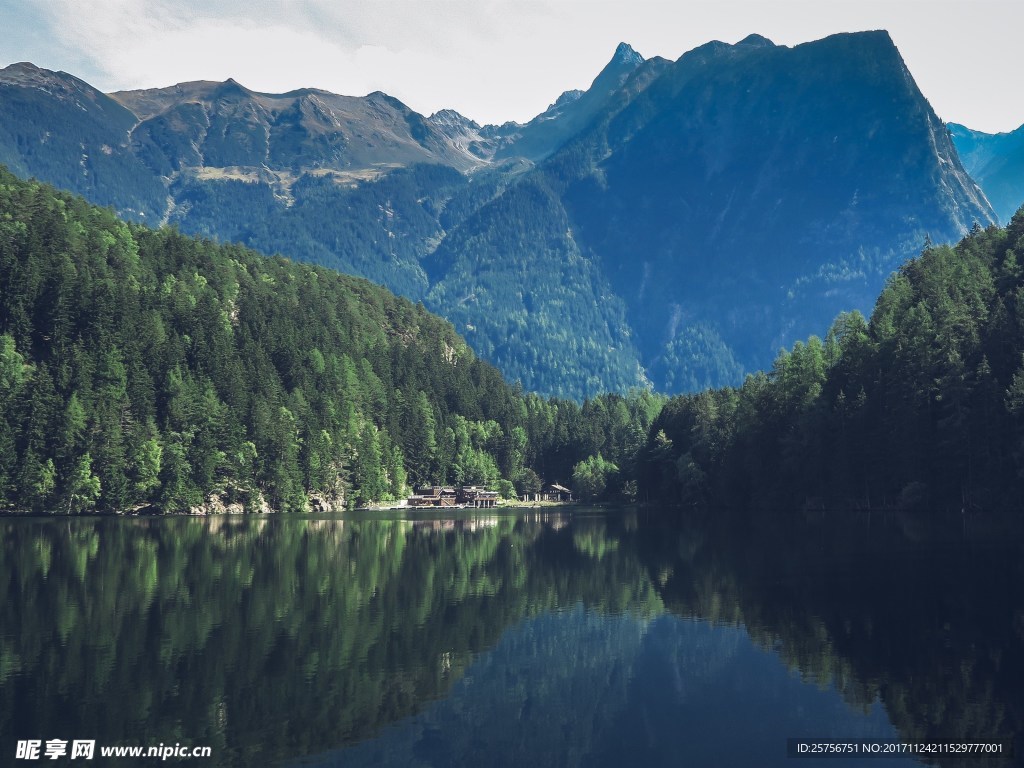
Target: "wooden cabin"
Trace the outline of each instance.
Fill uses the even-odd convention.
[[[496,506],[499,498],[498,492],[488,490],[482,486],[463,486],[459,488],[439,486],[428,486],[415,489],[415,494],[409,497],[407,503],[409,507],[440,507],[444,508],[451,507],[492,508]]]
[[[540,493],[532,493],[520,495],[521,500],[525,502],[538,502],[543,501],[565,503],[574,501],[571,490],[559,484],[551,483],[545,485]]]
[[[544,487],[542,495],[544,501],[560,502],[564,503],[573,501],[571,490],[559,484],[551,483]]]
[[[481,486],[463,486],[459,489],[458,496],[458,501],[460,505],[475,508],[493,508],[497,503],[499,495],[497,492],[488,490]]]
[[[408,498],[408,507],[454,507],[458,504],[456,489],[452,487],[436,486],[415,488],[415,494]]]

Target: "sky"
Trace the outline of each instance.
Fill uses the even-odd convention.
[[[0,66],[22,61],[73,74],[104,91],[165,86],[184,81],[234,79],[254,91],[279,92],[310,86],[352,96],[382,90],[424,114],[450,107],[483,124],[528,120],[545,109],[563,90],[588,87],[622,40],[644,55],[674,59],[711,39],[734,43],[755,31],[781,45],[794,45],[841,32],[888,29],[923,93],[941,118],[987,132],[1010,131],[1024,124],[1024,47],[1018,37],[1024,26],[1024,1],[1005,0],[546,0],[201,0],[0,0],[3,33],[0,44]]]

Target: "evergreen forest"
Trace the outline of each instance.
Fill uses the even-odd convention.
[[[744,384],[666,399],[643,389],[576,402],[525,393],[480,359],[446,321],[368,281],[248,250],[119,221],[110,211],[5,172],[0,175],[0,509],[11,511],[178,512],[192,510],[330,510],[402,498],[419,484],[483,484],[507,498],[538,491],[546,481],[570,485],[583,501],[643,501],[674,504],[991,508],[1014,501],[1024,487],[1024,211],[1005,228],[977,226],[956,246],[929,244],[890,278],[869,319],[856,312],[840,314],[826,334],[781,351],[771,370],[747,376]]]
[[[594,455],[625,468],[641,447],[662,400],[646,392],[604,396],[581,404],[524,394],[473,353],[447,322],[363,279],[182,235],[172,228],[153,230],[119,221],[112,213],[34,181],[20,181],[5,171],[0,172],[0,510],[61,512],[179,512],[194,509],[295,511],[338,508],[400,498],[421,483],[483,484],[508,496],[539,489],[543,481],[570,483],[574,467]],[[602,493],[621,490],[615,478],[601,485]]]
[[[926,244],[920,255],[906,263],[890,278],[869,319],[856,312],[840,314],[823,340],[814,336],[780,353],[770,371],[748,376],[742,386],[707,391],[670,400],[657,418],[638,464],[641,496],[671,502],[913,508],[938,507],[969,511],[1016,503],[1024,488],[1024,221],[1023,208],[1006,228],[977,226],[956,246]]]

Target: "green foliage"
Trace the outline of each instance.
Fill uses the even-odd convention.
[[[458,171],[442,165],[418,165],[391,171],[380,178],[353,186],[340,184],[330,176],[302,175],[290,188],[291,199],[286,202],[276,197],[270,184],[230,180],[207,181],[183,176],[169,189],[177,204],[170,221],[188,233],[241,243],[266,253],[282,253],[299,261],[313,263],[386,285],[390,290],[415,300],[427,293],[427,279],[420,262],[445,234],[437,218],[448,199],[468,183]]]
[[[769,366],[777,347],[824,325],[840,306],[867,308],[893,269],[913,252],[928,231],[937,242],[956,238],[972,221],[993,222],[992,209],[962,171],[946,129],[913,83],[885,33],[867,33],[797,46],[703,46],[674,62],[656,60],[604,70],[590,91],[525,125],[477,127],[482,143],[457,138],[468,123],[455,114],[425,118],[380,92],[358,100],[305,90],[275,96],[250,92],[235,83],[194,83],[156,91],[105,96],[73,77],[14,64],[0,94],[6,119],[0,129],[0,160],[22,177],[36,177],[83,195],[135,221],[168,223],[190,234],[243,245],[364,277],[446,316],[477,352],[531,392],[577,399],[649,385],[671,394],[740,382],[744,371]],[[998,141],[971,165],[992,201],[1023,197],[1019,171],[1024,135],[1019,131],[1003,137],[972,135],[979,145]],[[101,469],[117,458],[95,456]]]
[[[726,500],[738,503],[777,501],[784,503],[917,506],[954,503],[965,508],[1003,503],[1024,491],[1024,285],[1015,254],[1024,249],[1024,216],[1018,215],[1007,229],[976,229],[955,247],[929,246],[894,275],[879,298],[869,324],[857,312],[839,316],[823,342],[814,337],[780,353],[770,373],[749,376],[742,386],[671,399],[652,427],[637,473],[642,497],[677,501]]]
[[[553,189],[536,178],[528,177],[511,186],[497,199],[487,202],[450,233],[424,262],[432,285],[424,300],[431,308],[449,318],[478,353],[498,366],[510,380],[518,380],[526,390],[570,398],[592,397],[603,391],[623,392],[646,383],[626,316],[625,307],[601,273],[599,264],[583,252],[572,237],[572,223]]]
[[[91,509],[100,496],[101,486],[100,480],[92,473],[92,458],[87,452],[74,461],[66,481],[66,493],[69,512]]]
[[[614,464],[607,461],[599,453],[595,456],[591,456],[574,466],[572,477],[573,486],[577,494],[585,501],[593,501],[602,497],[607,489],[610,475],[618,472],[618,467]]]
[[[40,185],[0,175],[0,507],[44,511],[180,511],[201,505],[302,510],[313,504],[333,506],[403,497],[411,485],[442,482],[484,484],[508,494],[512,480],[568,482],[575,464],[600,450],[620,464],[630,461],[661,402],[650,394],[604,396],[583,404],[543,400],[508,386],[493,367],[477,359],[451,326],[417,306],[361,279],[184,236],[171,229],[155,231],[118,222],[113,215]]]
[[[695,392],[727,382],[741,380],[745,369],[736,359],[733,351],[710,324],[704,323],[681,329],[676,337],[667,343],[651,366],[649,372],[659,392]]]
[[[584,402],[582,406],[572,401],[554,399],[545,400],[535,395],[526,395],[524,428],[528,438],[524,453],[524,471],[511,473],[524,493],[532,491],[541,480],[571,485],[574,467],[599,453],[608,461],[620,468],[620,474],[605,478],[609,481],[603,497],[622,496],[619,481],[627,481],[635,475],[637,454],[644,446],[645,437],[665,401],[664,397],[642,390],[636,390],[625,396],[614,394],[604,395]]]

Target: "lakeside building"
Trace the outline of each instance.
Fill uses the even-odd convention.
[[[451,508],[455,507],[492,508],[496,506],[499,496],[497,492],[488,490],[481,486],[462,486],[458,488],[442,486],[428,486],[415,489],[415,494],[408,498],[408,506],[420,508],[425,507]]]
[[[572,491],[564,486],[554,483],[549,483],[543,487],[542,491],[538,493],[524,494],[520,497],[523,502],[538,502],[542,501],[566,503],[574,501],[572,495]]]

